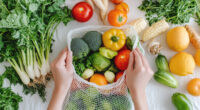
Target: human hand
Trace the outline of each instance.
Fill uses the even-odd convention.
[[[148,83],[152,77],[153,76],[153,72],[149,65],[147,60],[146,59],[139,50],[140,49],[137,49],[135,50],[130,54],[129,63],[128,67],[126,71],[126,83],[129,89],[134,90],[145,90],[146,87]],[[135,64],[134,62],[135,60]]]
[[[69,91],[73,78],[73,74],[72,57],[72,52],[66,48],[62,50],[58,56],[51,64],[51,71],[52,71],[55,83],[55,86],[50,103],[49,102],[48,110],[61,110],[63,106],[63,103],[65,99],[65,97]]]
[[[70,51],[66,48],[64,49],[63,49],[57,57],[51,64],[51,70],[53,74],[53,76],[55,83],[55,88],[66,87],[67,88],[70,84],[71,86],[71,83],[73,79],[73,73],[72,58],[72,52]]]

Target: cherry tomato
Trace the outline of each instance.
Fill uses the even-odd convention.
[[[80,2],[74,6],[72,10],[72,15],[74,18],[75,19],[80,22],[85,22],[89,20],[93,15],[93,9],[92,8],[88,3],[84,2]]]
[[[123,12],[127,13],[129,12],[129,8],[128,4],[127,4],[124,2],[121,3],[115,6],[115,9],[118,10],[125,11]]]
[[[116,66],[119,70],[123,70],[122,71],[127,69],[129,61],[129,59],[131,51],[129,50],[121,50],[115,58],[115,62],[114,60]]]
[[[120,10],[111,10],[108,15],[108,19],[109,23],[113,26],[118,26],[119,27],[125,24],[127,20],[127,14],[124,12]]]
[[[193,79],[188,83],[187,88],[188,91],[191,95],[196,96],[200,96],[200,78],[195,78]]]
[[[122,71],[123,72],[118,72],[115,77],[115,81],[114,79],[115,82],[119,79],[121,78],[121,75],[122,77],[124,72]]]
[[[118,4],[123,2],[123,0],[111,0],[114,4]]]

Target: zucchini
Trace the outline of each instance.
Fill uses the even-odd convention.
[[[161,84],[165,85],[172,88],[177,88],[178,87],[178,83],[174,76],[169,72],[161,70],[158,70],[154,75],[154,79]]]

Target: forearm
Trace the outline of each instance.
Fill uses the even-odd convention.
[[[70,89],[71,84],[70,82],[67,86],[63,87],[61,87],[55,86],[51,100],[48,107],[48,110],[62,110],[63,104],[64,101],[66,96]]]
[[[148,105],[146,96],[145,89],[139,89],[141,90],[137,89],[138,90],[134,89],[130,89],[131,96],[134,103],[135,109],[136,110],[148,110]]]

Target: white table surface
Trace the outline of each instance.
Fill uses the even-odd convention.
[[[175,75],[179,83],[179,87],[176,89],[172,89],[168,87],[161,85],[158,83],[153,79],[151,80],[146,89],[147,99],[148,97],[149,110],[176,110],[172,103],[171,102],[171,97],[174,92],[180,92],[186,94],[191,101],[192,101],[193,107],[194,110],[200,110],[200,97],[194,97],[189,94],[186,90],[186,86],[188,82],[190,79],[199,77],[200,79],[200,68],[196,67],[194,74],[183,77],[177,76]],[[94,13],[93,18],[89,21],[85,23],[79,23],[75,21],[70,22],[67,26],[62,25],[61,23],[57,30],[54,37],[55,41],[53,47],[53,52],[50,57],[50,61],[52,61],[63,48],[67,45],[66,42],[67,35],[68,31],[72,30],[72,29],[86,26],[91,25],[102,25],[102,24],[99,18],[98,14]],[[15,86],[12,86],[12,90],[19,94],[23,97],[23,101],[20,105],[19,109],[22,110],[46,110],[51,97],[54,86],[54,82],[51,80],[47,85],[46,89],[47,93],[47,100],[44,104],[38,95],[39,94],[29,95],[24,95],[22,92],[22,87],[18,85],[14,87]],[[128,15],[128,21],[134,20],[135,19],[139,17],[144,17],[144,12],[140,11],[137,7],[141,4],[142,0],[125,0],[126,4],[127,2],[130,8],[130,11]],[[161,53],[164,54],[169,60],[174,54],[175,56],[176,52],[170,50],[167,45],[165,41],[165,37],[166,33],[162,34],[156,39],[161,42],[163,46]],[[154,71],[156,71],[155,62],[154,64],[155,57],[150,55],[146,51],[146,56],[149,61],[150,64]],[[67,0],[65,5],[67,5],[71,8],[78,2],[83,0]],[[185,51],[190,53],[194,56],[195,50],[191,44]],[[192,25],[200,34],[200,27],[192,20],[191,19],[190,25]],[[4,65],[8,65],[5,63],[1,64],[0,65],[0,73],[1,75],[4,71]],[[5,80],[4,87],[8,86],[9,82],[8,80]],[[112,9],[113,7],[112,3],[110,3],[109,8]],[[144,43],[143,46],[146,50],[145,44]]]

